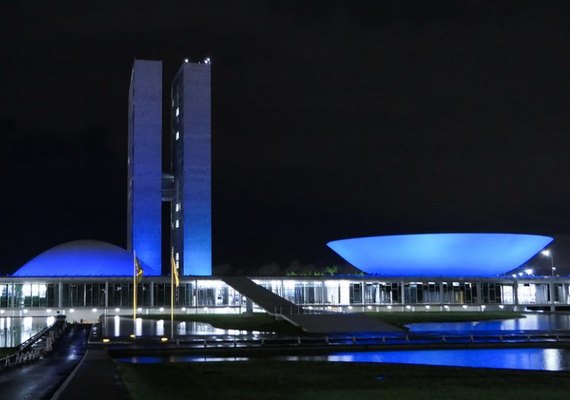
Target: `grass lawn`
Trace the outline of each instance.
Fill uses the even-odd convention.
[[[495,370],[408,365],[331,363],[323,362],[290,362],[266,360],[256,360],[248,362],[181,363],[165,364],[119,364],[119,370],[133,400],[185,398],[208,399],[258,399],[349,400],[386,399],[394,400],[427,399],[449,400],[454,399],[468,400],[481,399],[486,400],[514,398],[518,400],[533,399],[568,399],[570,391],[570,374],[566,372]]]
[[[176,314],[174,318],[178,321],[195,321],[208,323],[217,328],[224,329],[228,329],[269,332],[275,332],[280,334],[303,335],[303,331],[285,321],[277,320],[268,314],[260,313],[253,314]],[[491,320],[517,318],[523,317],[522,314],[510,312],[368,312],[363,314],[365,314],[394,325],[401,326],[409,323],[420,322],[457,322]],[[142,318],[153,319],[169,319],[169,315],[156,315],[141,315]]]
[[[16,348],[0,348],[0,358],[1,358],[14,353],[17,351]]]
[[[497,320],[506,319],[523,318],[524,314],[505,311],[491,312],[417,312],[366,312],[365,314],[391,324],[401,326],[412,323],[433,322],[465,322],[476,321]]]
[[[252,331],[273,332],[284,334],[298,335],[303,334],[302,330],[283,320],[277,320],[268,314],[262,313],[256,313],[254,314],[175,314],[175,320],[180,321],[192,321],[208,323],[217,328],[224,329],[228,329]],[[142,318],[153,319],[170,319],[169,315],[158,315],[141,315]]]

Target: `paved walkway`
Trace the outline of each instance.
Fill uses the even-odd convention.
[[[74,400],[78,399],[85,400],[94,400],[111,399],[115,400],[130,399],[129,395],[120,378],[117,371],[116,365],[109,356],[106,347],[100,348],[92,345],[87,352],[84,359],[81,363],[52,399],[53,400]]]
[[[6,371],[0,374],[0,398],[7,399],[29,400],[49,399],[80,361],[85,353],[90,326],[77,324],[67,331],[59,340],[54,351],[50,355],[43,359],[22,367],[17,367]]]

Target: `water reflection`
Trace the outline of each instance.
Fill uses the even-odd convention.
[[[356,352],[345,352],[328,355],[308,356],[281,356],[272,358],[278,361],[319,361],[357,363],[389,363],[483,368],[557,371],[570,371],[570,351],[566,349],[554,349],[522,348],[520,349],[490,349],[434,350]],[[181,355],[172,355],[160,357],[131,357],[118,359],[122,362],[135,363],[201,362],[240,361],[247,361],[251,358],[243,357],[212,357]]]
[[[336,362],[385,363],[422,364],[426,365],[510,369],[537,370],[557,371],[570,370],[570,351],[566,349],[560,349],[550,348],[546,349],[534,348],[523,348],[521,349],[473,349],[451,350],[427,350],[399,351],[338,353],[333,355],[326,356],[327,361]]]
[[[159,336],[164,336],[164,320],[158,320],[156,323],[156,335]]]
[[[428,332],[451,331],[460,331],[464,332],[477,331],[516,331],[539,330],[547,331],[550,330],[566,330],[570,329],[570,314],[526,314],[526,318],[520,318],[505,320],[498,320],[471,322],[429,323],[416,323],[407,325],[412,332]]]
[[[238,361],[242,362],[251,360],[247,357],[215,357],[193,356],[189,356],[171,355],[169,356],[143,356],[135,357],[119,358],[118,360],[122,362],[138,364],[147,364],[177,362],[219,362]]]
[[[226,329],[218,329],[207,323],[191,321],[174,321],[174,336],[184,336],[197,335],[201,336],[212,335],[259,335],[258,331],[245,331]],[[135,330],[136,336],[164,336],[169,337],[171,330],[171,321],[162,319],[158,320],[150,320],[137,318],[135,324]],[[130,318],[124,318],[117,316],[112,317],[107,317],[103,326],[103,336],[110,337],[127,337],[133,333],[133,320]]]
[[[27,340],[54,322],[54,317],[42,317],[38,318],[28,317],[0,317],[0,347],[15,347]]]

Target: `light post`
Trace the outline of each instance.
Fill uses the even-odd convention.
[[[554,278],[549,285],[550,305],[550,311],[553,312],[556,310],[555,307],[554,295],[555,293],[554,282]],[[546,249],[541,252],[541,254],[545,256],[550,257],[551,263],[552,279],[555,275],[556,268],[554,265],[552,252],[550,250]]]
[[[547,249],[548,250],[544,250],[540,253],[544,256],[546,256],[550,258],[551,264],[551,276],[554,277],[555,275],[556,268],[554,265],[553,259],[553,255],[551,251]]]

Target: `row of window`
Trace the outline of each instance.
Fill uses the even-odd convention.
[[[552,301],[561,304],[570,304],[570,284],[555,284],[551,293],[549,284],[523,284],[518,286],[516,295],[512,284],[460,282],[456,284],[444,283],[426,283],[325,281],[292,282],[284,281],[257,281],[257,283],[293,303],[301,305],[327,305],[438,304],[546,304]],[[131,282],[115,283],[99,283],[0,283],[0,308],[37,307],[133,307],[133,286]],[[175,304],[179,307],[237,307],[245,305],[245,298],[232,288],[219,281],[195,281],[180,284],[175,290]],[[170,307],[170,283],[155,282],[137,284],[137,304],[143,307]]]

